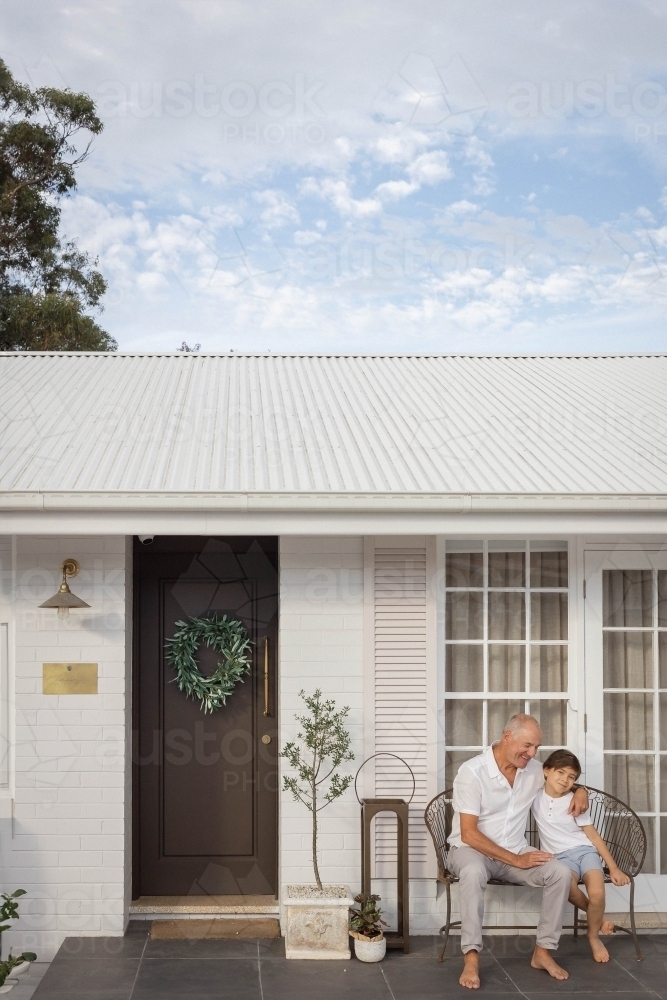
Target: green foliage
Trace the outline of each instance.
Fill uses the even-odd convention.
[[[0,934],[11,927],[10,921],[18,918],[18,899],[26,894],[26,890],[18,889],[10,894],[1,893],[0,916]],[[25,952],[18,956],[14,956],[10,954],[4,962],[0,962],[0,985],[1,987],[12,970],[22,963],[35,961],[37,956],[31,952]]]
[[[32,962],[36,960],[36,954],[31,952],[24,952],[19,956],[9,955],[5,961],[0,961],[0,986],[4,985],[5,981],[14,969],[26,962]]]
[[[94,320],[83,312],[81,304],[74,295],[55,293],[44,294],[12,293],[3,296],[0,291],[0,351],[38,350],[43,351],[112,351],[117,347],[116,341],[100,328]]]
[[[350,925],[351,929],[371,939],[382,933],[382,926],[389,926],[381,917],[381,910],[376,904],[381,900],[381,896],[359,893],[355,898],[355,902],[360,904],[359,908],[350,908]]]
[[[60,241],[60,199],[71,194],[76,188],[76,168],[87,158],[93,138],[104,128],[95,111],[94,103],[87,95],[51,88],[33,89],[16,81],[4,62],[0,59],[0,350],[110,350],[118,346],[84,310],[98,308],[107,285],[92,259],[70,242]]]
[[[178,621],[174,638],[167,640],[166,660],[176,669],[176,682],[180,690],[190,697],[199,699],[201,708],[206,712],[211,712],[225,705],[227,699],[233,692],[236,685],[250,669],[249,651],[251,644],[244,626],[239,620],[228,619],[226,615],[219,619],[215,615],[210,617],[192,617],[188,622]],[[218,662],[216,671],[206,678],[200,671],[195,656],[201,641],[220,654],[225,658]]]
[[[292,741],[285,745],[281,754],[299,776],[283,776],[284,788],[311,811],[313,823],[312,847],[314,872],[318,888],[322,889],[317,856],[318,813],[345,792],[353,780],[352,775],[342,775],[335,770],[343,763],[354,760],[354,755],[350,750],[351,738],[344,725],[349,713],[348,706],[336,712],[335,700],[323,700],[321,690],[317,689],[313,695],[307,696],[303,690],[299,692],[308,710],[308,714],[294,717],[303,728],[296,736],[301,745]]]
[[[15,900],[26,894],[26,890],[18,889],[10,894],[1,894],[0,898],[3,902],[0,906],[0,933],[9,929],[11,925],[5,921],[18,919],[18,904]]]

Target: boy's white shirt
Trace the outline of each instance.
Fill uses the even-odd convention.
[[[558,854],[564,851],[585,846],[595,849],[581,827],[592,826],[592,819],[588,810],[576,818],[568,812],[573,792],[552,799],[542,788],[533,802],[532,810],[539,830],[541,849],[553,854]]]

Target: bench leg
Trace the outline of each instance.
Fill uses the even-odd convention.
[[[634,879],[631,879],[630,900],[630,913],[631,931],[637,955],[637,961],[643,961],[643,957],[640,950],[636,929],[635,921],[634,900],[634,894],[635,886]]]
[[[578,935],[578,925],[579,921],[578,916],[578,909],[576,905],[574,905],[573,933],[573,939],[577,941]]]
[[[439,933],[443,939],[443,943],[438,956],[438,962],[443,962],[449,936],[451,921],[451,891],[449,881],[446,884],[447,909],[446,916],[446,924],[442,927],[440,929]]]

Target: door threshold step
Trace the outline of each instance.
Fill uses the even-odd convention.
[[[196,918],[204,916],[241,916],[247,918],[277,916],[280,912],[280,904],[273,896],[263,895],[213,895],[211,896],[143,896],[131,902],[129,912],[132,919],[157,919],[178,917],[182,919]]]

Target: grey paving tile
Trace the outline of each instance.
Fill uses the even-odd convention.
[[[53,991],[40,985],[37,991],[32,995],[34,1000],[62,1000],[66,997],[70,1000],[127,1000],[130,995],[128,992],[109,991],[105,989],[90,991],[63,992],[59,991]],[[13,991],[10,996],[14,997],[16,995]]]
[[[461,989],[458,982],[462,967],[462,954],[447,955],[442,963],[437,962],[437,949],[432,946],[408,955],[388,955],[382,964],[384,974],[396,1000],[408,1000],[418,991],[420,996],[429,997],[441,996],[453,990],[457,991]],[[501,967],[488,952],[483,951],[480,955],[480,974],[482,986],[478,993],[508,994],[518,996],[518,990]]]
[[[632,957],[613,957],[614,964],[635,980],[656,991],[667,990],[667,956],[647,955],[642,962],[638,962]]]
[[[66,938],[53,961],[57,962],[61,959],[85,959],[140,958],[143,952],[147,938],[136,934],[108,937],[72,937]]]
[[[361,1000],[391,1000],[391,994],[379,964],[366,964],[353,959],[349,961],[309,961],[261,962],[262,991],[264,1000],[311,1000],[315,997],[321,1000]]]
[[[86,961],[74,958],[61,958],[53,962],[45,974],[34,996],[41,1000],[48,996],[72,996],[78,992],[94,992],[100,995],[103,991],[112,992],[129,999],[139,968],[139,959],[118,958],[92,958]]]
[[[555,992],[555,988],[572,994],[587,993],[614,994],[619,993],[642,992],[642,985],[614,962],[604,963],[595,963],[591,957],[586,945],[581,944],[581,954],[559,949],[555,956],[560,965],[569,972],[569,978],[563,982],[563,987],[545,972],[531,968],[529,957],[500,957],[499,961],[505,971],[522,992],[533,994],[549,994]]]
[[[161,958],[168,959],[245,959],[252,960],[258,958],[258,943],[256,939],[233,938],[235,939],[205,940],[184,939],[174,940],[148,940],[145,947],[144,958],[148,960]]]
[[[285,959],[285,942],[284,938],[274,938],[270,939],[259,939],[259,952],[262,962],[266,959]]]
[[[584,993],[580,992],[575,993],[569,992],[565,989],[551,992],[552,993],[541,993],[527,992],[525,995],[528,1000],[565,1000],[576,1000],[580,997],[585,997],[585,1000],[605,1000],[609,997],[609,992],[598,992],[592,991]],[[646,1000],[651,997],[655,998],[653,994],[645,992],[630,992],[617,995],[624,1000]]]
[[[153,958],[143,959],[132,995],[132,1000],[169,1000],[173,997],[214,997],[221,1000],[261,1000],[257,961],[238,959],[234,961],[205,958],[195,959]]]

